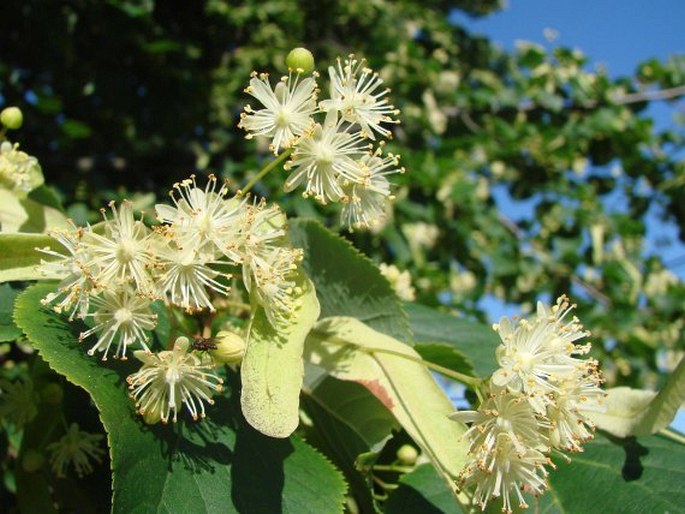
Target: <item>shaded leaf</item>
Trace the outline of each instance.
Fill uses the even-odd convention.
[[[612,440],[599,436],[585,446],[583,453],[573,455],[570,463],[556,458],[558,469],[549,474],[551,490],[540,497],[538,513],[543,514],[559,513],[568,514],[579,514],[613,512],[624,514],[637,514],[663,512],[673,514],[685,512],[685,490],[682,486],[685,481],[685,445],[660,436],[653,436]]]
[[[2,284],[0,287],[0,342],[12,341],[21,336],[22,332],[14,323],[12,318],[13,306],[17,294],[17,290],[13,289],[9,284]]]
[[[445,342],[453,346],[466,355],[472,363],[476,373],[483,377],[488,375],[494,371],[497,365],[494,350],[501,342],[498,335],[488,325],[458,318],[449,314],[443,313],[419,304],[405,304],[405,309],[408,315],[415,341],[429,343]]]
[[[402,476],[400,480],[398,489],[392,493],[385,506],[385,514],[404,514],[410,512],[414,514],[459,514],[463,512],[450,490],[432,466],[424,464],[418,466],[412,471]]]
[[[466,375],[475,376],[473,365],[468,358],[463,352],[448,344],[444,343],[437,343],[433,344],[417,344],[413,347],[422,358],[427,361]]]

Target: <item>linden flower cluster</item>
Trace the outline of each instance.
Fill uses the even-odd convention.
[[[14,192],[19,195],[24,195],[43,183],[43,176],[42,171],[37,159],[19,150],[19,145],[11,143],[7,141],[3,141],[0,145],[0,185]]]
[[[156,368],[159,374],[155,380],[144,379],[145,372],[129,379],[142,414],[154,410],[158,419],[166,421],[172,413],[175,422],[180,405],[185,405],[194,417],[204,416],[203,401],[209,401],[210,392],[220,390],[218,377],[210,372],[211,366],[180,350],[152,354],[149,335],[158,321],[150,306],[155,300],[191,313],[205,310],[214,311],[213,299],[229,295],[232,275],[229,271],[242,268],[242,282],[256,303],[263,307],[269,321],[276,327],[297,307],[294,273],[303,251],[289,247],[285,231],[285,217],[277,207],[249,200],[246,195],[230,195],[228,185],[210,176],[205,188],[199,187],[193,177],[174,185],[170,194],[173,205],[156,205],[156,216],[161,224],[150,229],[141,220],[135,219],[131,202],[110,205],[110,211],[102,210],[104,222],[97,225],[54,231],[49,234],[63,247],[58,251],[52,247],[39,250],[51,258],[42,261],[41,270],[46,277],[60,279],[57,289],[45,297],[42,303],[52,305],[57,312],[67,312],[69,319],[80,318],[91,321],[91,327],[80,334],[80,340],[95,339],[87,354],[101,353],[104,361],[111,353],[116,358],[126,359],[128,347],[141,348],[134,355],[143,362],[145,369]],[[153,402],[143,390],[149,387],[161,389],[154,394],[168,402],[164,405]]]
[[[350,55],[346,60],[338,59],[337,66],[329,66],[330,98],[318,102],[317,72],[304,78],[304,70],[296,66],[272,88],[268,73],[254,73],[245,92],[260,102],[263,108],[255,109],[246,104],[239,124],[247,133],[246,137],[263,136],[271,139],[270,148],[272,152],[290,158],[284,166],[290,173],[285,182],[285,190],[289,192],[300,186],[304,187],[304,197],[311,196],[323,204],[334,202],[342,202],[342,223],[350,227],[369,228],[381,222],[385,215],[385,203],[393,199],[388,175],[403,172],[397,155],[383,153],[384,140],[374,147],[378,137],[391,138],[391,132],[382,125],[400,122],[392,118],[400,112],[385,98],[389,90],[382,87],[383,82],[379,75],[366,67],[365,62]]]
[[[547,466],[554,467],[549,457],[552,450],[582,452],[582,444],[592,438],[594,427],[586,415],[588,411],[602,410],[602,401],[605,395],[601,388],[602,381],[595,360],[581,358],[590,351],[590,343],[582,345],[576,342],[589,335],[576,317],[569,314],[575,307],[562,295],[551,308],[539,302],[536,316],[533,320],[522,319],[516,324],[506,317],[493,327],[500,335],[502,342],[496,352],[499,368],[491,377],[485,389],[486,397],[477,411],[455,412],[450,418],[472,425],[465,434],[469,442],[469,455],[460,479],[461,487],[475,485],[474,500],[483,510],[491,500],[502,498],[502,512],[511,513],[515,500],[520,507],[528,507],[522,493],[538,495],[547,488]]]

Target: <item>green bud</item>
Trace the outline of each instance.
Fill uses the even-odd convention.
[[[50,405],[58,405],[62,402],[64,394],[62,386],[59,383],[51,382],[42,388],[40,394],[42,401]]]
[[[151,425],[158,424],[161,420],[161,408],[155,408],[150,410],[149,410],[142,414],[143,420],[146,424]]]
[[[39,470],[44,465],[45,461],[44,455],[40,452],[34,449],[29,449],[25,451],[21,461],[21,465],[23,470],[28,473],[33,473]]]
[[[226,364],[232,364],[240,362],[243,357],[246,345],[244,339],[239,335],[233,332],[227,331],[220,331],[215,338],[216,349],[211,351],[212,356],[216,362]]]
[[[403,465],[409,466],[415,464],[418,457],[418,451],[412,445],[406,444],[398,448],[396,455],[399,462]]]
[[[22,126],[23,122],[23,115],[21,110],[17,107],[7,107],[0,112],[0,121],[7,129],[14,130],[18,129]]]
[[[301,73],[310,73],[314,68],[315,62],[313,54],[308,49],[301,47],[292,49],[286,58],[286,66],[291,70]]]

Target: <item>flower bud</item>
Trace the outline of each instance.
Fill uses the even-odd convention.
[[[40,394],[42,401],[50,405],[58,405],[62,402],[64,394],[62,386],[59,383],[51,382],[42,388]]]
[[[418,451],[412,445],[406,444],[398,448],[396,455],[398,460],[400,464],[409,466],[415,464],[418,457]]]
[[[143,420],[147,425],[153,425],[159,423],[161,420],[161,408],[152,408],[154,409],[147,410],[142,414]]]
[[[17,107],[7,107],[0,112],[0,123],[8,129],[14,130],[18,129],[22,126],[23,122],[23,115],[21,110]]]
[[[211,354],[215,361],[219,363],[228,364],[238,363],[242,360],[246,346],[243,338],[239,335],[233,332],[227,331],[220,331],[215,338],[216,349],[212,350]]]
[[[21,461],[21,465],[23,470],[28,473],[33,473],[39,470],[44,465],[45,461],[45,456],[40,452],[34,449],[29,449],[25,451]]]
[[[315,62],[313,54],[307,49],[302,47],[292,49],[286,58],[286,66],[291,70],[301,73],[310,73],[314,68]]]

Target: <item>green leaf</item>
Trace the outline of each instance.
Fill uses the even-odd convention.
[[[400,480],[398,489],[392,493],[385,506],[385,514],[403,514],[407,513],[418,514],[461,514],[462,510],[456,502],[452,493],[432,466],[425,464],[418,466],[412,471],[402,476]]]
[[[375,512],[371,491],[373,487],[370,475],[359,471],[357,464],[359,455],[373,450],[378,451],[398,425],[395,419],[382,403],[365,388],[354,382],[340,380],[328,376],[312,391],[306,391],[302,398],[302,405],[312,423],[307,426],[307,440],[329,456],[337,467],[343,471],[360,512]]]
[[[34,280],[44,278],[38,271],[36,267],[45,256],[35,249],[47,247],[59,252],[62,247],[56,240],[45,234],[0,233],[0,282],[27,280]]]
[[[208,412],[208,419],[198,423],[190,422],[188,416],[176,425],[145,426],[134,414],[134,403],[127,397],[124,378],[133,368],[133,362],[113,362],[109,367],[87,356],[77,339],[81,327],[42,307],[39,300],[52,290],[48,284],[38,284],[29,288],[16,299],[15,322],[22,328],[42,357],[56,371],[87,391],[100,412],[101,420],[108,434],[113,473],[113,513],[228,512],[309,512],[340,513],[346,487],[339,473],[317,452],[297,437],[279,440],[271,439],[253,430],[241,416],[237,397],[238,379],[232,372],[227,376],[227,391]]]
[[[295,282],[301,288],[300,305],[290,318],[290,324],[275,327],[269,322],[263,309],[258,309],[254,315],[249,332],[245,354],[241,366],[241,378],[242,382],[241,403],[244,416],[252,426],[261,432],[272,437],[287,437],[297,428],[299,421],[299,397],[303,382],[304,370],[302,356],[305,338],[319,316],[320,308],[313,285],[301,270]]]
[[[380,446],[390,435],[392,430],[398,428],[396,420],[383,404],[364,387],[354,382],[339,380],[328,376],[316,388],[307,395],[310,400],[310,404],[314,403],[329,414],[333,418],[344,425],[355,434],[363,445],[363,451],[378,450]]]
[[[407,303],[405,307],[414,336],[415,341],[429,343],[445,342],[449,344],[465,354],[473,364],[476,373],[483,377],[492,373],[496,368],[495,349],[501,342],[498,335],[487,325],[455,317],[449,314],[443,313],[422,305]]]
[[[647,410],[635,429],[635,435],[647,435],[655,433],[669,425],[675,417],[679,408],[685,403],[685,358],[681,358],[680,362],[676,368],[668,377],[663,387],[649,405]]]
[[[606,412],[589,412],[588,416],[598,427],[618,437],[650,435],[667,427],[674,419],[678,410],[685,401],[685,359],[681,359],[680,363],[668,378],[663,388],[657,393],[650,391],[619,387],[607,390]]]
[[[411,347],[372,329],[357,319],[342,317],[321,319],[307,339],[305,350],[306,361],[323,368],[334,377],[359,383],[377,397],[394,416],[448,482],[452,482],[464,464],[466,453],[465,442],[459,440],[465,429],[461,424],[451,421],[447,416],[456,410],[424,365],[420,363],[420,357]]]
[[[12,317],[13,306],[17,291],[8,284],[2,284],[0,287],[0,342],[12,341],[21,336],[22,332],[14,323]]]
[[[66,216],[59,210],[53,207],[42,204],[29,198],[21,198],[4,189],[0,189],[0,224],[3,233],[21,232],[26,233],[42,233],[49,229],[69,227]]]
[[[566,514],[579,514],[613,512],[624,514],[637,514],[663,512],[673,514],[685,512],[685,466],[685,445],[659,435],[636,439],[632,438],[612,440],[599,436],[593,441],[585,445],[583,453],[571,455],[571,463],[556,458],[557,470],[550,472],[549,478],[551,490],[540,497],[537,511],[541,514],[561,513]]]
[[[656,397],[656,392],[625,387],[617,387],[606,390],[607,396],[604,401],[605,410],[601,412],[587,411],[587,416],[598,428],[618,437],[624,437],[635,435],[636,428],[645,414],[651,401]]]
[[[421,357],[427,361],[466,375],[475,376],[473,365],[468,358],[463,352],[448,344],[444,343],[438,343],[434,344],[417,344],[413,347]]]
[[[340,316],[349,316],[359,319],[372,328],[404,342],[411,342],[411,331],[408,325],[406,316],[399,301],[387,280],[381,275],[379,270],[369,259],[358,252],[349,242],[327,230],[317,222],[310,220],[295,220],[289,222],[291,240],[293,245],[304,249],[304,268],[314,284],[321,307],[321,317]]]

